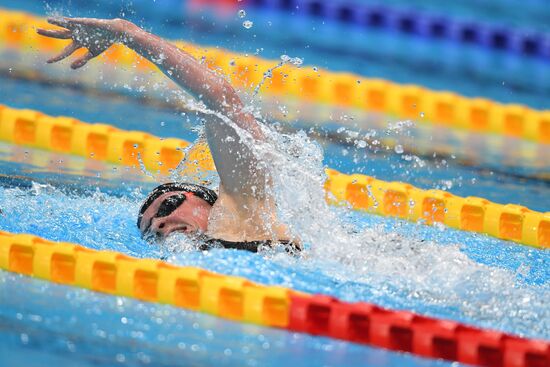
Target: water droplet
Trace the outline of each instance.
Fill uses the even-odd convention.
[[[303,60],[301,58],[297,57],[291,57],[285,54],[284,54],[280,56],[281,59],[284,64],[292,64],[296,66],[299,66],[303,64]]]
[[[398,154],[402,154],[404,151],[403,146],[398,144],[394,147],[394,151]]]
[[[246,11],[242,9],[238,11],[238,15],[240,18],[244,18],[246,15]]]
[[[243,27],[247,29],[248,29],[252,28],[253,24],[253,22],[249,20],[245,20],[243,23]]]
[[[29,338],[27,334],[26,333],[22,333],[21,335],[20,333],[20,339],[23,345],[24,344],[28,344],[29,340]]]

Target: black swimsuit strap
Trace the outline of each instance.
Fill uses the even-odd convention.
[[[266,246],[270,247],[273,246],[273,242],[269,240],[253,241],[233,242],[220,239],[210,239],[206,240],[204,245],[200,247],[200,250],[207,250],[214,245],[221,245],[223,248],[230,249],[246,250],[254,253],[258,252],[259,246]],[[300,251],[300,247],[293,243],[289,241],[277,241],[277,243],[285,246],[286,251],[291,253],[293,252]]]

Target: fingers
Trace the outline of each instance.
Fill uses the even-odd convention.
[[[101,19],[93,18],[79,18],[57,17],[51,17],[46,20],[51,24],[58,25],[58,26],[71,29],[78,25],[89,26],[99,26],[105,24],[105,20]]]
[[[100,25],[104,23],[104,20],[95,18],[71,18],[69,19],[71,23],[76,24],[84,25],[95,26]]]
[[[43,36],[59,39],[70,39],[73,33],[69,30],[63,29],[65,30],[55,30],[37,29],[37,33]]]
[[[73,53],[78,49],[82,47],[77,43],[73,41],[73,42],[66,47],[61,53],[47,61],[48,63],[52,63],[60,61],[69,56]]]
[[[90,60],[96,56],[92,52],[88,51],[85,55],[80,58],[79,58],[72,63],[71,66],[72,69],[77,69],[83,66]]]
[[[48,23],[59,26],[64,28],[68,28],[68,29],[72,28],[72,26],[70,18],[62,17],[48,17],[47,20]]]

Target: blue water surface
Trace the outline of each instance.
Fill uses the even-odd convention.
[[[368,301],[399,309],[409,309],[435,316],[453,319],[510,332],[548,338],[550,334],[550,311],[545,303],[550,291],[550,252],[519,245],[487,236],[440,227],[418,224],[351,211],[344,208],[334,208],[345,223],[352,223],[358,232],[367,231],[366,239],[361,238],[341,250],[342,258],[336,261],[319,253],[306,251],[304,257],[294,258],[283,254],[273,255],[268,253],[262,256],[242,251],[214,250],[208,252],[178,251],[169,255],[168,260],[176,264],[198,266],[221,273],[242,276],[263,284],[280,285],[312,293],[330,294],[348,301]],[[0,200],[3,214],[0,218],[0,229],[15,233],[32,233],[52,240],[79,243],[90,248],[114,250],[141,258],[161,258],[164,249],[143,242],[135,225],[136,214],[145,194],[155,183],[148,181],[132,181],[127,174],[111,178],[120,187],[117,191],[112,185],[103,190],[101,181],[84,183],[74,164],[70,173],[60,165],[50,181],[47,175],[35,176],[40,167],[22,170],[9,186],[0,187]],[[48,164],[52,172],[51,161],[33,161],[30,153],[28,165]],[[21,164],[4,162],[5,166],[18,166]],[[61,187],[56,188],[60,177],[64,177]],[[109,169],[101,175],[108,179]]]
[[[178,265],[197,266],[220,273],[245,277],[263,284],[284,286],[307,292],[333,295],[347,301],[365,301],[396,309],[403,309],[532,337],[550,339],[550,311],[545,303],[550,293],[549,285],[550,253],[477,234],[407,222],[336,208],[347,222],[354,223],[355,228],[375,228],[380,237],[369,245],[380,247],[379,259],[403,263],[403,271],[396,265],[396,273],[348,267],[317,255],[293,258],[283,254],[253,254],[236,250],[188,251],[171,253],[167,261]],[[0,351],[7,364],[39,365],[46,360],[61,366],[111,365],[124,362],[130,365],[204,365],[216,360],[216,365],[278,365],[301,361],[300,365],[367,365],[431,366],[447,364],[332,340],[239,324],[166,306],[145,303],[52,284],[0,271]],[[32,233],[52,240],[75,242],[91,248],[113,250],[144,258],[159,258],[165,251],[142,241],[135,225],[135,216],[144,194],[154,183],[142,178],[112,172],[112,167],[88,169],[83,159],[28,150],[26,164],[3,161],[2,172],[18,172],[0,186],[0,229],[16,233]],[[393,241],[400,233],[402,237],[417,238],[422,242],[407,242],[386,246],[385,241]],[[427,293],[423,284],[430,288],[440,285],[450,292],[444,296]],[[14,148],[4,144],[0,155],[3,159],[14,160]],[[432,272],[429,267],[441,267],[441,260],[450,267]],[[448,284],[446,279],[454,277],[465,279]],[[463,263],[458,267],[451,266],[454,260]],[[424,280],[412,280],[428,274]],[[349,243],[350,250],[358,244]]]
[[[344,366],[358,365],[381,366],[448,366],[452,363],[420,358],[355,344],[281,330],[237,323],[206,315],[162,305],[144,303],[130,299],[109,296],[80,289],[61,286],[0,271],[0,353],[2,366],[35,366],[54,365],[59,367],[124,365],[129,366],[204,366],[208,365],[225,366],[280,366],[286,364],[297,364],[301,366]]]

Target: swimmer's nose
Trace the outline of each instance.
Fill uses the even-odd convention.
[[[165,220],[160,220],[162,221],[157,221],[151,226],[150,230],[153,235],[157,238],[164,238],[168,234],[167,229],[167,224]]]

